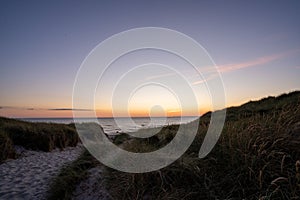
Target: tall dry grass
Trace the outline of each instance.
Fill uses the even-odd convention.
[[[199,159],[197,156],[208,126],[210,114],[204,115],[199,122],[199,130],[195,140],[184,156],[171,165],[163,169],[153,172],[142,174],[123,173],[106,167],[105,174],[107,189],[114,199],[300,199],[300,193],[300,92],[295,92],[274,98],[266,98],[260,101],[247,103],[241,106],[228,109],[228,116],[220,139],[210,154],[205,159]],[[146,152],[165,143],[164,139],[154,142],[149,142],[152,140],[131,139],[131,142],[125,142],[125,149],[137,152]],[[175,126],[170,126],[163,129],[158,135],[170,134],[170,130],[174,130]]]
[[[251,101],[241,106],[228,108],[226,122],[221,137],[210,154],[203,159],[198,159],[198,152],[209,125],[211,113],[210,112],[201,117],[200,121],[195,121],[183,126],[188,131],[195,126],[199,127],[195,140],[182,157],[169,166],[153,172],[140,174],[125,173],[104,167],[102,175],[105,181],[104,185],[113,199],[245,199],[300,199],[300,91],[275,97],[265,98],[259,101]],[[86,154],[69,166],[63,169],[51,188],[52,196],[56,199],[71,199],[72,190],[80,180],[86,177],[85,171],[96,165],[95,159],[88,154]],[[177,125],[163,127],[157,135],[144,139],[134,139],[125,133],[113,139],[120,147],[133,152],[148,152],[164,146],[173,139],[178,129]],[[61,185],[67,186],[66,190],[61,189]]]
[[[79,138],[75,128],[74,124],[67,125],[63,124],[41,123],[34,123],[26,122],[8,118],[0,117],[0,147],[2,147],[0,151],[0,162],[8,158],[13,158],[13,151],[13,145],[19,145],[24,147],[28,149],[37,150],[47,151],[51,151],[55,148],[60,148],[62,149],[68,146],[76,146],[79,141]]]

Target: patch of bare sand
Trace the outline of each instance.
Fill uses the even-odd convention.
[[[36,200],[45,199],[52,178],[58,175],[59,171],[64,165],[73,161],[83,152],[83,148],[80,144],[76,147],[68,147],[61,151],[57,149],[50,152],[42,152],[36,151],[22,150],[22,155],[20,158],[13,160],[9,160],[4,163],[0,165],[0,199],[27,199]]]

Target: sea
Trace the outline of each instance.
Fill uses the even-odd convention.
[[[199,117],[191,116],[184,116],[182,117],[151,117],[153,118],[142,117],[126,118],[128,117],[108,118],[97,118],[98,122],[103,128],[105,133],[112,135],[115,135],[124,132],[128,133],[129,132],[133,132],[143,128],[151,128],[160,127],[168,125],[183,124],[196,120]],[[32,122],[57,123],[66,124],[74,123],[74,118],[23,118],[20,120]],[[75,121],[81,123],[86,123],[96,121],[92,118],[80,118]]]

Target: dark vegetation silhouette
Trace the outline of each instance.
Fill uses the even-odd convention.
[[[216,145],[210,154],[203,159],[198,159],[198,152],[208,128],[211,112],[206,113],[198,120],[185,125],[187,130],[192,126],[199,126],[197,136],[192,144],[182,157],[169,166],[154,172],[138,174],[125,173],[103,166],[103,174],[104,184],[112,199],[300,199],[300,92],[292,92],[275,97],[269,97],[256,101],[252,101],[237,107],[231,107],[227,109],[227,117],[222,134]],[[163,146],[173,139],[179,125],[170,125],[162,128],[158,134],[146,139],[133,138],[126,134],[122,134],[116,137],[114,142],[123,148],[135,152],[148,152]],[[76,162],[62,170],[61,174],[56,178],[51,187],[49,199],[70,199],[77,183],[86,177],[86,175],[72,179],[72,184],[66,181],[78,170],[81,172],[100,164],[86,152],[85,166]],[[68,189],[61,189],[60,184],[68,185]]]
[[[64,125],[66,124],[42,123],[36,123],[26,122],[18,120],[1,117],[0,118],[0,163],[9,158],[14,158],[17,156],[15,151],[13,145],[18,145],[22,146],[27,149],[36,150],[47,151],[51,151],[55,148],[59,148],[62,149],[68,146],[75,146],[78,144],[79,140],[74,124]]]
[[[103,172],[104,186],[113,199],[300,199],[300,92],[292,92],[275,97],[269,97],[256,101],[252,101],[237,107],[231,107],[227,109],[227,118],[221,136],[213,150],[203,159],[198,158],[199,149],[206,134],[210,120],[211,112],[207,113],[197,120],[183,126],[188,131],[191,127],[198,126],[199,128],[195,140],[182,157],[169,166],[154,172],[139,174],[125,173],[103,166],[86,151],[73,163],[63,168],[58,176],[54,178],[49,191],[49,199],[70,199],[77,184],[88,176],[88,169],[97,166],[102,166]],[[29,148],[42,149],[48,151],[55,147],[63,147],[77,143],[78,139],[73,125],[39,124],[27,123],[9,119],[0,118],[0,143],[2,155],[13,155],[13,144],[23,145]],[[134,152],[147,152],[155,150],[165,145],[172,140],[178,129],[178,125],[164,126],[158,134],[146,139],[133,138],[126,134],[121,134],[112,141],[122,148]],[[138,130],[141,135],[145,129]],[[26,139],[28,135],[30,139]]]

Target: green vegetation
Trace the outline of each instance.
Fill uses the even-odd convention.
[[[50,151],[57,147],[60,148],[64,148],[68,146],[76,146],[79,140],[74,124],[65,125],[65,124],[39,123],[33,123],[0,117],[0,145],[1,149],[0,154],[0,162],[8,158],[14,158],[15,156],[13,145],[20,145],[25,148],[35,150]]]

